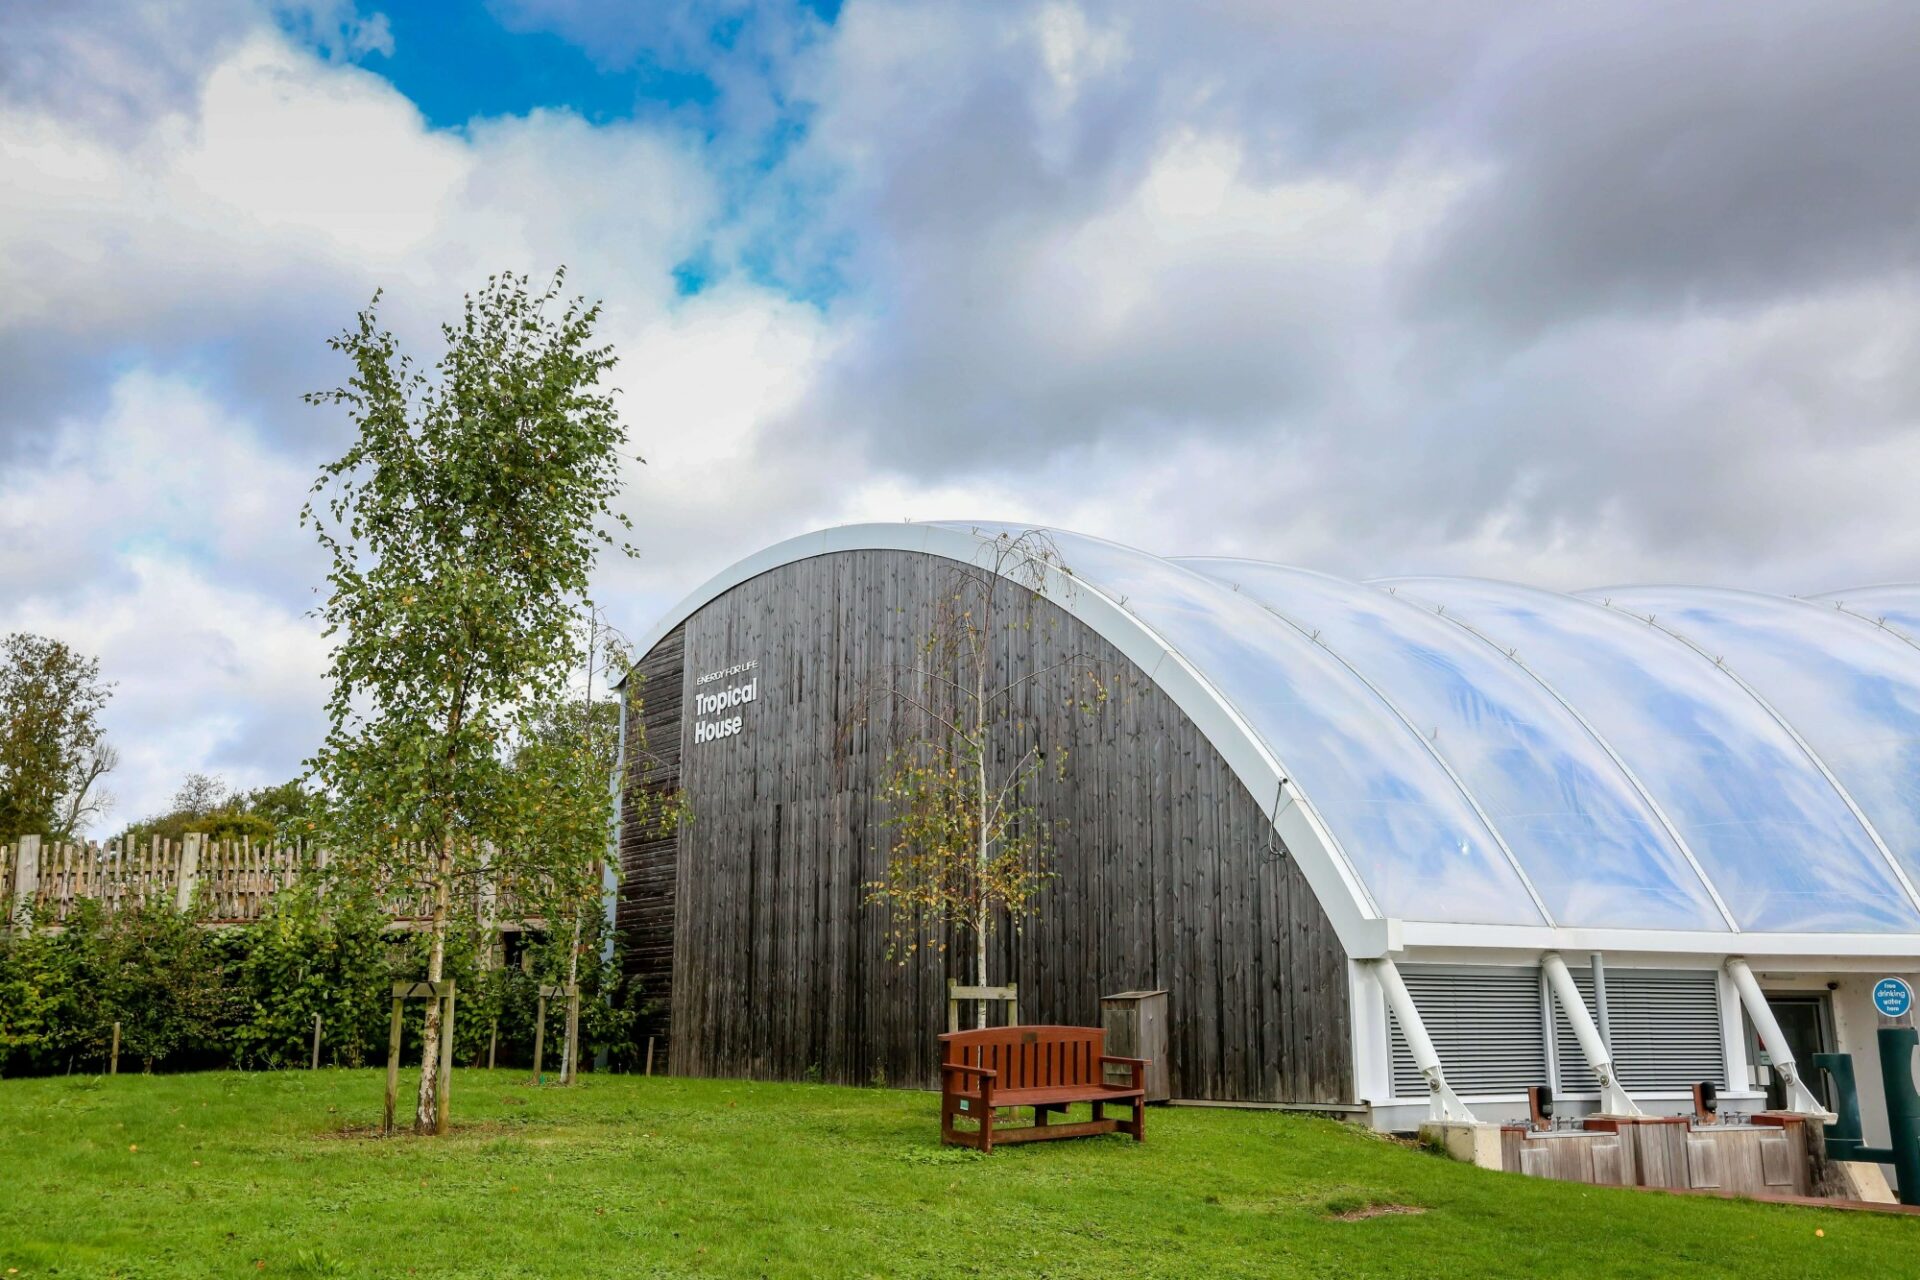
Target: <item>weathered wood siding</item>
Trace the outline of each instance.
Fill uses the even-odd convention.
[[[911,667],[954,566],[915,552],[855,551],[808,559],[750,580],[701,609],[684,627],[683,703],[700,674],[755,660],[760,687],[739,736],[693,745],[691,713],[681,722],[681,774],[694,816],[679,832],[672,967],[672,1068],[676,1073],[925,1085],[934,1083],[949,957],[956,977],[971,980],[961,957],[923,954],[905,967],[888,958],[885,909],[863,904],[866,883],[882,875],[890,833],[880,792],[890,751],[925,729],[910,703],[869,698],[893,667]],[[992,979],[1019,982],[1023,1021],[1098,1025],[1100,995],[1133,988],[1168,988],[1175,1097],[1333,1103],[1353,1100],[1345,955],[1296,865],[1275,842],[1266,813],[1177,707],[1117,651],[1056,607],[1009,583],[1001,591],[1027,624],[1010,629],[997,657],[1001,683],[1085,653],[1109,676],[1110,698],[1092,716],[1073,709],[1074,675],[1062,669],[1021,686],[1020,713],[1038,742],[1069,752],[1064,778],[1049,771],[1029,800],[1055,833],[1057,874],[1019,934],[997,938]]]
[[[628,977],[639,982],[649,1005],[639,1034],[658,1036],[662,1052],[669,1047],[678,841],[672,823],[662,821],[662,805],[681,785],[684,628],[676,628],[638,663],[627,685],[625,708],[626,775],[620,850],[622,880],[615,921],[625,940],[624,968]]]

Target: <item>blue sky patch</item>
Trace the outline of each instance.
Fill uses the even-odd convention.
[[[537,108],[565,108],[596,124],[662,115],[711,105],[718,93],[713,81],[698,71],[664,67],[642,56],[631,67],[611,68],[598,64],[587,49],[551,32],[509,30],[480,2],[437,3],[432,0],[389,0],[378,7],[387,17],[393,40],[393,54],[364,57],[364,65],[389,79],[437,127],[459,127],[477,117],[523,115]]]

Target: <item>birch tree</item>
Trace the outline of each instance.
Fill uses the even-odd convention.
[[[1001,926],[1019,931],[1054,872],[1054,833],[1033,805],[1036,790],[1050,772],[1059,781],[1070,770],[1067,744],[1047,741],[1021,710],[1021,695],[1037,681],[1053,692],[1065,689],[1075,711],[1091,715],[1109,699],[1105,664],[1095,655],[1076,650],[1038,663],[1017,676],[999,660],[1017,634],[1035,630],[1037,594],[1051,572],[1072,578],[1052,540],[1042,529],[984,539],[978,560],[952,567],[914,661],[890,673],[860,706],[859,719],[867,721],[877,697],[912,710],[929,731],[892,749],[883,790],[889,809],[890,844],[883,877],[866,885],[866,902],[888,909],[890,952],[902,964],[928,947],[944,955],[953,936],[965,947],[975,985],[989,986],[990,943]],[[976,1006],[976,1026],[986,1026],[985,1001]]]
[[[610,348],[594,344],[600,306],[564,296],[564,272],[539,291],[509,272],[467,298],[459,320],[442,326],[443,350],[430,370],[415,363],[377,318],[378,298],[331,344],[352,366],[347,384],[307,399],[345,409],[357,433],[346,453],[323,468],[302,515],[332,559],[321,616],[331,641],[328,735],[310,766],[329,794],[328,826],[339,872],[429,905],[428,981],[443,979],[449,931],[483,878],[537,882],[579,878],[580,845],[515,839],[539,826],[542,805],[572,803],[577,788],[514,765],[515,746],[532,738],[538,709],[560,700],[579,656],[575,622],[588,607],[589,576],[604,549],[626,553],[626,518],[614,510],[626,433],[604,381],[615,363]],[[416,1113],[417,1130],[433,1132],[438,1108],[434,1065],[441,1035],[437,1002],[429,1002]]]

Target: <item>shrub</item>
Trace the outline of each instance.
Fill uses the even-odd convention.
[[[288,1067],[310,1063],[314,1016],[322,1019],[322,1062],[342,1066],[364,1066],[386,1037],[390,983],[397,975],[391,946],[383,936],[384,919],[369,903],[348,901],[323,902],[311,883],[302,881],[276,895],[261,922],[227,934],[227,969],[243,1001],[230,1036],[235,1063],[247,1067]]]
[[[296,885],[278,893],[264,919],[249,926],[213,929],[159,905],[105,912],[94,902],[82,903],[63,930],[0,935],[0,1076],[106,1069],[114,1022],[120,1022],[123,1068],[294,1067],[309,1063],[314,1014],[323,1019],[322,1062],[334,1066],[384,1064],[388,1043],[391,982],[418,979],[426,972],[426,935],[390,930],[374,906]],[[483,1065],[497,1025],[500,1063],[530,1063],[539,983],[564,983],[572,937],[526,938],[516,964],[482,964],[490,940],[470,926],[451,930],[444,973],[457,982],[455,1061]],[[581,939],[582,1067],[604,1050],[615,1068],[635,1067],[642,1055],[631,1042],[641,1008],[640,994],[622,982],[617,958],[603,958],[606,923],[595,915]],[[403,1060],[418,1062],[422,1023],[420,1003],[408,1002]],[[547,1063],[559,1069],[564,1003],[549,1009]]]

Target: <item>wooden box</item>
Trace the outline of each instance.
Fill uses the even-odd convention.
[[[1105,1031],[1106,1052],[1118,1056],[1144,1058],[1149,1061],[1144,1074],[1145,1097],[1147,1102],[1165,1102],[1171,1098],[1170,1084],[1168,999],[1166,990],[1139,990],[1104,996],[1101,1000],[1101,1024]]]

